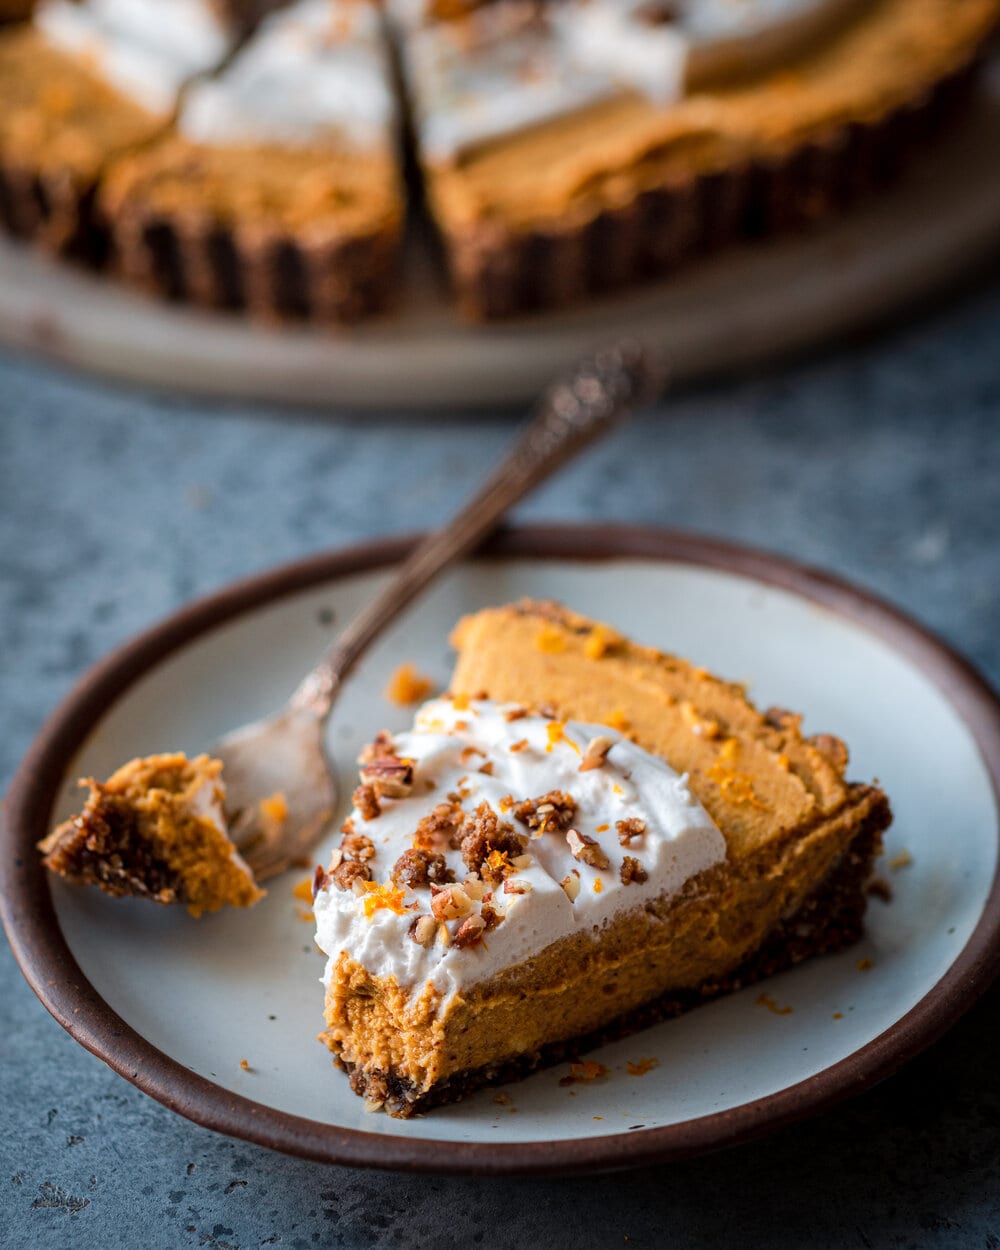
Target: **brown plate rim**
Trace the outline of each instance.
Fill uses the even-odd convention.
[[[29,985],[56,1020],[81,1044],[148,1095],[195,1122],[234,1137],[303,1158],[335,1164],[427,1172],[489,1175],[613,1170],[678,1159],[750,1140],[826,1109],[880,1081],[933,1042],[979,998],[1000,970],[1000,870],[995,874],[980,921],[954,963],[909,1012],[865,1046],[813,1076],[770,1095],[724,1111],[667,1126],[601,1137],[525,1143],[442,1142],[409,1136],[396,1137],[336,1127],[282,1112],[228,1091],[171,1059],[124,1022],[85,978],[59,929],[48,880],[33,846],[47,830],[54,797],[91,727],[138,678],[195,638],[266,603],[313,586],[399,561],[417,539],[404,535],[322,553],[234,583],[187,606],[121,646],[89,670],[47,720],[12,781],[5,803],[0,860],[0,910],[10,944]],[[780,556],[707,536],[644,527],[540,524],[503,530],[481,554],[501,558],[599,560],[641,559],[700,565],[794,592],[876,634],[920,666],[951,704],[975,738],[1000,808],[1000,700],[982,676],[959,654],[916,621],[872,593],[835,576]]]

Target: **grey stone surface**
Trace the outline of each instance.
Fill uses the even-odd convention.
[[[19,1248],[196,1247],[552,1246],[1000,1247],[1000,996],[994,992],[936,1047],[883,1085],[835,1111],[757,1145],[673,1166],[605,1178],[491,1182],[350,1172],[287,1159],[198,1129],[137,1092],[63,1034],[36,1002],[5,948],[0,954],[0,1245]],[[7,780],[47,712],[84,667],[127,636],[188,599],[232,578],[320,548],[432,523],[485,471],[509,438],[509,418],[410,424],[367,417],[333,423],[289,411],[244,409],[117,391],[19,359],[0,357],[0,626],[3,666],[0,784]],[[522,517],[634,521],[695,529],[763,545],[851,576],[918,615],[1000,682],[1000,288],[992,284],[907,327],[778,372],[685,395],[596,449],[520,510]]]

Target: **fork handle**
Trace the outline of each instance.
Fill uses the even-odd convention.
[[[512,506],[580,451],[614,427],[638,405],[655,399],[665,383],[665,370],[636,343],[624,342],[587,356],[566,378],[553,384],[543,396],[535,414],[507,456],[463,508],[444,527],[425,536],[398,567],[390,582],[356,615],[296,690],[292,703],[324,719],[330,712],[338,687],[371,643],[443,570],[482,543]]]

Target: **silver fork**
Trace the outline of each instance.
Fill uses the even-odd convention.
[[[655,398],[661,392],[666,371],[635,343],[620,343],[585,358],[570,375],[551,386],[511,451],[475,495],[442,530],[430,533],[412,550],[380,593],[353,619],[299,685],[283,709],[271,717],[231,731],[211,751],[223,761],[232,838],[260,881],[276,874],[304,858],[322,834],[336,809],[336,785],[323,745],[325,726],[344,680],[373,641],[441,572],[473,549],[492,532],[505,513],[526,494],[638,406]],[[284,797],[288,814],[280,821],[264,814],[260,801],[280,790]]]

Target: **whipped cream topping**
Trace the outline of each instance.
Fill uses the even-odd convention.
[[[188,798],[188,806],[192,815],[198,818],[207,820],[217,828],[219,832],[228,838],[228,824],[225,812],[226,787],[223,780],[220,776],[206,779]],[[229,855],[230,862],[246,875],[250,880],[254,880],[254,874],[233,843]]]
[[[394,736],[395,754],[414,763],[413,786],[408,797],[381,799],[381,814],[367,821],[356,807],[349,820],[374,844],[370,885],[343,889],[329,879],[315,897],[316,942],[328,956],[325,983],[342,951],[377,977],[392,977],[416,993],[429,984],[445,998],[531,957],[555,942],[579,933],[596,934],[620,912],[678,892],[691,877],[726,858],[722,834],[689,789],[684,777],[610,728],[516,714],[522,709],[486,701],[454,702],[447,698],[430,701],[418,712],[413,730]],[[444,944],[439,921],[433,941],[422,946],[410,928],[431,910],[431,887],[402,888],[394,897],[395,907],[373,907],[400,856],[411,848],[419,822],[450,795],[461,795],[461,809],[472,817],[483,803],[528,841],[504,881],[471,883],[466,915],[485,916],[484,907],[493,909],[501,919],[476,944],[462,947],[452,941],[463,919],[446,920],[451,944]],[[572,852],[581,845],[564,828],[541,832],[518,819],[510,803],[541,798],[553,791],[563,791],[575,801],[571,827],[589,844],[582,859]],[[602,766],[579,771],[589,745],[596,736],[612,742]],[[458,848],[442,852],[460,887],[471,873]],[[643,831],[622,846],[616,824],[627,820],[642,821]],[[622,865],[626,855],[637,861],[644,878],[623,882]]]
[[[396,115],[388,58],[377,13],[371,5],[353,0],[301,0],[269,17],[227,68],[214,79],[196,83],[186,95],[179,120],[179,131],[194,141],[208,144],[263,143],[306,145],[337,137],[359,146],[385,145],[392,140]]]
[[[635,91],[662,107],[711,82],[777,67],[861,7],[860,0],[675,0],[661,6],[646,0],[559,0],[540,14],[533,6],[512,2],[484,7],[458,21],[431,22],[420,0],[386,0],[390,19],[404,34],[404,56],[423,147],[431,159],[446,161],[486,142],[574,112],[609,97]]]
[[[170,116],[181,88],[193,77],[217,67],[233,47],[234,36],[208,0],[43,0],[34,17],[35,24],[50,44],[86,61],[108,84],[155,115]]]

